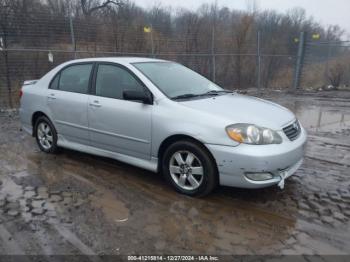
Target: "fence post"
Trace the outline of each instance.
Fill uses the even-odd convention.
[[[8,48],[7,33],[6,31],[3,36],[0,37],[0,47],[1,47],[0,51],[4,57],[4,63],[6,79],[6,83],[8,94],[8,106],[9,108],[13,108],[12,94],[11,77],[11,73],[9,63],[9,53],[7,49]],[[1,95],[1,88],[0,90],[0,97]]]
[[[327,57],[326,63],[325,72],[324,71],[325,78],[328,84],[329,79],[328,81],[329,75],[329,62],[331,55],[332,50],[332,46],[330,40],[328,40],[328,44]]]
[[[305,42],[306,44],[305,37],[305,32],[301,32],[300,34],[299,41],[297,58],[295,67],[295,71],[293,83],[293,90],[297,90],[300,86],[300,80],[303,66],[304,62],[305,52]]]
[[[77,57],[76,50],[76,45],[75,38],[74,29],[72,17],[70,17],[70,31],[71,35],[72,49],[74,52],[74,59],[78,58]]]
[[[151,52],[152,58],[156,58],[155,49],[154,37],[153,32],[154,28],[153,30],[153,25],[151,22],[150,29],[151,29],[149,33],[150,34],[151,46]]]
[[[257,66],[257,85],[258,93],[261,94],[261,50],[260,46],[261,42],[261,33],[259,30],[257,33]]]
[[[215,82],[216,80],[216,64],[215,47],[215,25],[213,25],[212,32],[212,46],[211,50],[212,62],[212,81]]]
[[[11,83],[12,85],[11,78],[11,74],[9,66],[9,60],[8,56],[9,52],[5,49],[4,53],[4,57],[6,77],[6,81],[8,93],[8,104],[9,108],[13,108],[12,92],[12,88]],[[7,48],[7,46],[5,43],[5,48]]]

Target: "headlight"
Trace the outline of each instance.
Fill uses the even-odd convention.
[[[259,145],[274,144],[278,144],[282,143],[282,138],[277,132],[272,130],[268,128],[261,127],[251,124],[234,124],[226,127],[226,131],[229,137],[235,141],[241,143]]]

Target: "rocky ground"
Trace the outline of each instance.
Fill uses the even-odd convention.
[[[295,112],[309,134],[305,161],[301,169],[288,180],[283,191],[275,187],[259,190],[246,190],[222,187],[207,197],[201,199],[191,198],[177,194],[167,185],[161,176],[116,161],[67,150],[63,150],[57,155],[48,155],[40,152],[33,138],[20,131],[20,126],[17,114],[4,112],[0,114],[0,254],[58,255],[177,254],[215,254],[219,255],[234,254],[253,254],[276,255],[285,254],[350,255],[350,92],[327,92],[319,94],[301,94],[294,95],[276,92],[264,96],[283,105]]]

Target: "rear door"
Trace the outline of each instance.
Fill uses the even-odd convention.
[[[134,101],[127,101],[123,99],[123,90],[140,90],[145,92],[149,92],[140,80],[130,71],[126,68],[120,65],[112,63],[101,63],[96,66],[93,93],[89,98],[88,111],[91,145],[98,148],[135,157],[146,159],[150,159],[151,145],[151,124],[152,110],[153,106]]]
[[[52,81],[48,91],[47,104],[51,112],[54,123],[60,137],[68,141],[85,145],[89,145],[88,117],[87,113],[88,97],[89,87],[91,83],[91,79],[93,63],[82,63],[70,65],[59,72]]]

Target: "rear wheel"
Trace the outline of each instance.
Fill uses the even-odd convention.
[[[37,120],[35,124],[35,135],[37,143],[39,147],[43,152],[50,153],[56,153],[58,148],[57,147],[57,133],[53,125],[50,120],[46,117],[42,116],[37,119]]]
[[[217,172],[215,163],[207,150],[201,145],[194,142],[185,140],[176,142],[168,147],[164,154],[162,166],[163,173],[170,184],[179,192],[191,196],[204,196],[211,192],[217,186]]]

